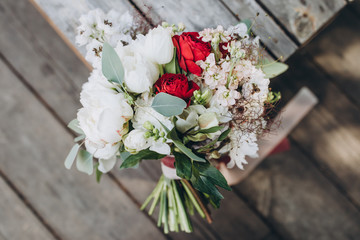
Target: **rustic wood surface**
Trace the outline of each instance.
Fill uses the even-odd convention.
[[[309,1],[305,0],[278,0],[274,1],[268,0],[259,0],[283,26],[302,44],[312,38],[317,31],[322,28],[324,24],[331,20],[338,11],[345,6],[346,2],[345,0],[313,0]]]
[[[341,86],[341,78],[356,85],[359,80],[356,66],[345,64],[359,61],[357,44],[358,34],[351,34],[350,30],[339,30],[346,26],[355,31],[359,18],[349,6],[339,16],[324,32],[306,47],[289,59],[290,70],[281,77],[273,81],[273,88],[283,91],[284,104],[305,84],[320,98],[320,103],[290,136],[293,145],[291,151],[271,157],[263,162],[244,182],[234,188],[234,192],[224,192],[225,199],[222,208],[212,212],[215,220],[211,226],[198,217],[193,218],[196,231],[193,235],[183,234],[164,235],[154,225],[154,221],[141,212],[137,208],[154,186],[159,176],[159,164],[154,161],[144,162],[139,170],[117,171],[105,178],[100,185],[95,183],[95,179],[83,174],[63,169],[63,160],[72,143],[71,135],[65,128],[65,124],[74,117],[79,104],[78,99],[82,83],[86,81],[89,71],[29,2],[25,0],[17,1],[5,0],[0,3],[0,86],[0,101],[1,105],[0,140],[0,189],[3,193],[0,199],[0,239],[201,239],[356,239],[359,234],[359,163],[359,123],[360,113],[356,96],[356,87]],[[80,6],[86,1],[75,2],[73,12],[64,10],[71,1],[62,1],[63,5],[51,6],[62,13],[59,17],[88,11]],[[235,5],[231,7],[212,1],[224,15],[222,21],[237,21],[237,16],[228,12],[236,12]],[[129,1],[113,1],[104,2],[105,11],[116,6],[119,10],[134,9]],[[196,22],[189,16],[187,20],[199,28],[220,23],[213,20],[209,15],[201,22]],[[143,13],[148,17],[157,13],[160,20],[166,17],[166,12],[159,7]],[[73,30],[77,22],[67,22],[68,32],[74,36]],[[343,46],[356,52],[340,52],[335,46]],[[87,1],[91,9],[100,6],[96,0]],[[200,5],[216,13],[216,8],[209,5]],[[50,7],[52,1],[36,0]],[[23,226],[27,234],[17,231],[17,226]],[[13,206],[3,210],[11,200]],[[258,1],[258,7],[266,4]]]

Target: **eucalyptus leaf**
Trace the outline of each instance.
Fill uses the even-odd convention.
[[[264,63],[260,65],[259,65],[264,73],[265,74],[265,78],[273,78],[281,74],[287,70],[288,69],[288,65],[278,62],[271,62],[268,60],[264,60]]]
[[[85,150],[81,149],[80,150],[77,156],[76,165],[77,169],[81,172],[88,173],[86,174],[91,175],[93,172],[94,171],[93,158],[92,154],[91,154]]]
[[[119,84],[122,85],[124,77],[124,69],[121,61],[119,57],[113,47],[111,47],[106,41],[103,45],[102,56],[102,72],[103,74],[108,80]]]
[[[243,23],[247,26],[248,32],[249,33],[251,29],[252,25],[252,21],[249,19],[244,19],[239,22],[242,23]]]
[[[185,179],[190,180],[192,173],[192,164],[191,159],[184,154],[176,152],[173,152],[173,154],[175,158],[175,164],[176,172],[177,176],[178,176]]]
[[[164,68],[166,73],[171,73],[175,74],[177,73],[177,69],[176,64],[177,64],[176,59],[176,49],[174,46],[174,52],[173,57],[171,61],[169,63],[165,64]]]
[[[160,159],[166,156],[167,155],[160,154],[156,152],[152,151],[148,149],[146,149],[134,154],[133,154],[129,156],[125,159],[124,160],[120,167],[120,169],[126,168],[130,168],[135,166],[142,160],[147,160]]]
[[[86,136],[85,135],[81,135],[79,136],[75,138],[74,137],[74,142],[78,142],[84,139],[85,139]]]
[[[67,124],[68,128],[69,128],[75,132],[79,134],[84,134],[83,130],[79,127],[79,121],[76,119],[72,119],[74,120],[70,121],[68,125]]]
[[[159,93],[155,96],[151,107],[159,113],[167,117],[175,116],[176,115],[180,115],[183,111],[187,104],[183,99],[162,92],[160,93]]]
[[[206,162],[206,160],[194,154],[191,149],[187,148],[182,142],[179,138],[176,131],[175,126],[167,135],[167,137],[171,139],[177,148],[179,148],[182,153],[183,153],[191,159],[195,161],[202,162]]]
[[[80,145],[76,143],[71,149],[68,155],[65,160],[64,164],[67,169],[70,169],[77,155],[78,151],[80,147]]]

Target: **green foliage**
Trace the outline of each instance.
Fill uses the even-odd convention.
[[[187,106],[186,102],[180,98],[164,93],[160,92],[162,93],[159,93],[155,96],[151,107],[159,113],[167,117],[169,117],[181,114],[186,106]]]
[[[80,145],[76,143],[71,149],[68,155],[65,160],[64,164],[67,169],[70,169],[77,155],[78,151],[80,147]]]
[[[115,50],[109,44],[105,42],[103,45],[102,56],[102,72],[103,74],[109,81],[117,83],[121,85],[122,85],[124,77],[124,69],[121,61]]]
[[[101,177],[103,173],[98,169],[99,163],[96,163],[94,167],[96,170],[96,179],[97,183],[100,183]]]
[[[175,158],[175,162],[176,172],[177,176],[178,176],[185,179],[190,180],[192,173],[192,164],[191,159],[184,154],[176,152],[173,152],[173,154]]]
[[[220,202],[223,197],[219,191],[216,187],[216,185],[225,189],[231,191],[231,188],[227,184],[226,180],[220,172],[208,162],[204,163],[199,163],[193,162],[193,174],[190,180],[195,189],[203,193],[208,194],[211,200],[215,204],[216,208],[220,206]]]
[[[288,69],[288,65],[285,64],[280,62],[275,61],[271,61],[267,59],[265,59],[257,66],[261,68],[265,75],[265,78],[273,78],[281,74],[287,70]]]
[[[171,73],[176,74],[177,72],[177,62],[176,49],[174,46],[174,52],[173,57],[171,61],[169,63],[165,64],[164,68],[166,73]]]
[[[68,128],[69,128],[75,132],[79,134],[83,134],[82,135],[84,134],[83,130],[79,127],[79,123],[77,119],[72,119],[74,120],[70,121],[68,125],[67,124]]]
[[[167,155],[160,154],[156,152],[152,151],[148,149],[146,149],[134,154],[130,155],[126,158],[123,161],[123,162],[120,167],[121,169],[126,168],[130,168],[136,166],[141,160],[145,160],[160,159],[166,156]]]
[[[93,155],[86,151],[87,150],[80,149],[80,150],[77,156],[76,165],[77,169],[82,172],[86,173],[89,175],[91,175],[92,174],[94,169],[93,160]]]
[[[195,132],[193,133],[203,133],[205,134],[214,133],[221,130],[222,128],[223,130],[223,126],[213,126],[215,127],[211,127],[206,129],[202,129],[198,130]]]
[[[174,145],[183,153],[192,160],[200,162],[206,162],[206,160],[194,154],[191,149],[187,148],[182,142],[178,136],[176,131],[176,127],[174,127],[167,135],[167,137],[172,140],[173,140]]]

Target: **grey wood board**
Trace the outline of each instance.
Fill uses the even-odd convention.
[[[37,211],[55,230],[62,239],[117,239],[121,238],[128,239],[165,239],[161,233],[147,217],[141,213],[128,196],[123,193],[114,182],[104,176],[102,184],[98,184],[88,176],[78,172],[74,168],[71,172],[64,168],[63,161],[72,144],[72,138],[39,101],[9,71],[1,61],[0,68],[1,77],[0,88],[0,101],[2,105],[0,112],[2,119],[0,126],[2,149],[0,156],[1,169]]]
[[[40,240],[47,240],[54,239],[52,235],[49,232],[13,191],[1,177],[0,179],[0,190],[1,194],[0,201],[0,239],[23,240],[33,239]],[[2,73],[0,77],[5,77]]]
[[[332,23],[307,46],[304,50],[307,54],[311,56],[314,61],[322,67],[322,68],[336,84],[338,88],[342,89],[359,107],[360,105],[360,71],[359,67],[360,53],[360,10],[358,16],[351,9],[354,5],[348,5],[339,15],[336,20]]]
[[[274,1],[268,0],[259,0],[270,11],[272,15],[276,17],[281,23],[300,43],[304,43],[310,39],[321,27],[334,17],[341,8],[345,6],[346,2],[343,0],[313,0],[309,1],[303,0],[278,0]]]
[[[68,122],[76,116],[76,109],[80,106],[78,94],[81,88],[82,83],[87,80],[79,77],[89,73],[86,67],[75,57],[73,53],[63,42],[53,30],[28,1],[24,0],[16,1],[6,0],[0,2],[0,6],[3,11],[0,15],[0,29],[1,33],[0,44],[0,51],[16,68],[18,72],[28,80],[30,85],[39,92],[44,101],[55,109],[65,122]],[[63,108],[64,105],[71,106],[75,106],[72,108]]]
[[[244,19],[248,18],[254,22],[252,29],[253,32],[261,38],[261,40],[274,55],[279,58],[282,57],[283,61],[292,55],[296,50],[297,46],[286,34],[268,14],[262,9],[256,1],[252,0],[222,0],[229,8],[233,13],[237,15],[240,19]]]
[[[298,149],[292,148],[290,151],[269,157],[269,158],[261,163],[257,170],[252,173],[246,180],[239,184],[236,188],[241,194],[245,196],[264,217],[268,219],[278,232],[286,239],[356,239],[360,232],[359,226],[360,220],[359,212],[346,200],[328,180],[321,175],[321,174]]]
[[[136,13],[136,9],[126,0],[106,0],[108,1],[88,0],[75,1],[71,0],[34,0],[44,11],[55,24],[72,43],[78,48],[81,53],[85,56],[85,48],[76,46],[75,42],[76,30],[79,24],[79,20],[80,16],[88,12],[93,9],[99,8],[106,12],[107,12],[113,9],[120,13],[128,11]]]
[[[304,85],[309,87],[317,96],[320,104],[313,110],[313,114],[307,116],[291,135],[298,143],[308,155],[312,157],[318,167],[334,181],[356,204],[360,208],[360,194],[359,190],[360,186],[360,150],[358,147],[360,144],[360,114],[359,107],[350,101],[348,97],[329,79],[331,77],[326,75],[309,62],[310,60],[300,56],[289,60],[290,66],[302,60],[303,64],[295,66],[278,79],[279,83],[286,81],[287,85],[281,86],[277,84],[286,97]]]

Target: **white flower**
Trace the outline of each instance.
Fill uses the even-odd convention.
[[[170,130],[174,127],[174,126],[169,117],[166,117],[161,114],[157,112],[151,107],[136,107],[135,110],[134,118],[132,119],[133,127],[136,128],[142,128],[145,122],[149,122],[153,125],[158,129],[162,131],[166,131],[165,130],[160,123],[160,122]]]
[[[224,86],[219,86],[214,95],[212,99],[214,101],[218,101],[219,104],[224,107],[228,107],[234,105],[237,99],[240,99],[241,95],[237,90],[229,89],[228,89]]]
[[[174,47],[171,36],[171,32],[169,29],[159,26],[151,30],[148,33],[144,38],[142,46],[140,46],[142,54],[153,62],[159,64],[164,64],[168,63],[172,60],[174,51]]]
[[[240,23],[234,26],[230,26],[227,30],[230,35],[233,36],[237,35],[241,37],[242,38],[248,38],[248,29],[246,24],[244,23]]]
[[[158,66],[154,63],[147,59],[144,55],[139,52],[138,41],[133,41],[132,43],[126,46],[122,46],[120,43],[115,49],[119,56],[122,62],[125,72],[124,83],[125,81],[126,86],[130,92],[138,93],[142,93],[150,90],[158,78],[159,74]]]
[[[254,67],[251,75],[249,80],[244,83],[242,87],[242,94],[244,98],[248,100],[251,99],[257,100],[262,103],[267,99],[268,94],[269,90],[268,91],[270,80],[265,78],[265,74],[259,69],[257,69]]]
[[[258,156],[257,151],[258,153],[258,146],[256,142],[257,141],[256,134],[254,133],[243,132],[239,130],[233,129],[232,129],[229,135],[230,139],[230,143],[225,147],[226,151],[229,147],[230,148],[229,155],[231,160],[230,161],[227,165],[228,168],[232,168],[236,165],[238,168],[243,169],[243,164],[247,164],[248,163],[245,158],[247,156],[254,158]],[[225,151],[223,150],[223,148],[221,152]]]
[[[100,145],[113,144],[121,141],[122,136],[128,132],[128,121],[133,117],[133,111],[131,107],[127,102],[123,94],[119,93],[107,88],[96,82],[89,82],[84,85],[80,96],[80,100],[84,108],[80,109],[77,116],[80,128],[84,131],[87,140]]]
[[[92,154],[93,154],[94,157],[99,159],[99,165],[98,169],[102,172],[105,173],[111,170],[114,166],[116,162],[116,155],[119,149],[120,145],[120,143],[112,144],[106,144],[102,145],[96,144],[88,140],[85,140],[85,146],[88,152]]]
[[[144,136],[146,131],[143,129],[135,129],[131,131],[125,136],[124,141],[125,149],[132,154],[136,153],[142,150],[146,149],[150,147],[150,142]]]

